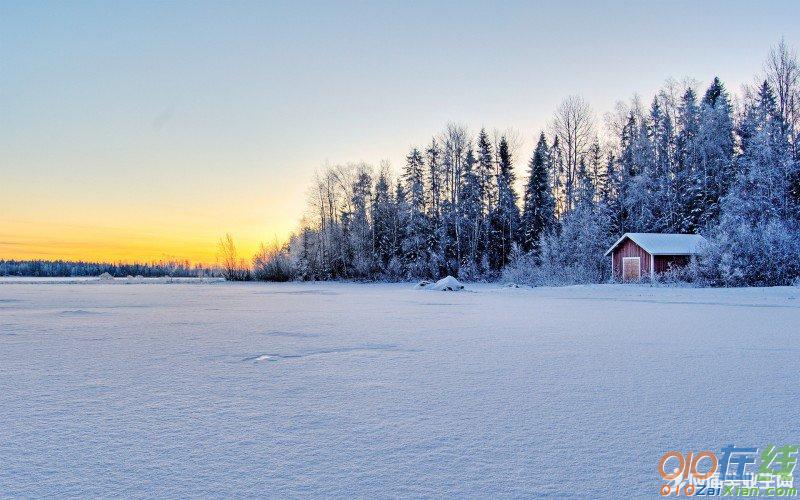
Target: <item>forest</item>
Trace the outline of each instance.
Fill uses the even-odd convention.
[[[230,237],[220,243],[224,269],[229,278],[276,280],[401,280],[452,275],[464,280],[504,280],[536,285],[608,282],[611,264],[603,252],[624,232],[700,233],[709,241],[690,267],[659,278],[715,286],[765,286],[797,283],[800,272],[800,76],[796,52],[781,40],[769,53],[762,72],[735,94],[717,77],[704,85],[670,80],[648,101],[637,96],[618,105],[600,124],[584,98],[572,95],[563,100],[523,165],[516,160],[521,140],[514,130],[471,133],[465,125],[450,124],[427,143],[410,148],[401,171],[395,173],[385,161],[377,168],[363,162],[330,166],[317,173],[309,190],[308,206],[299,227],[286,244],[263,246],[250,266],[242,266]]]
[[[0,260],[0,276],[53,277],[87,277],[98,276],[106,272],[115,277],[137,276],[148,277],[183,277],[216,276],[219,272],[218,268],[192,264],[187,261],[164,261],[148,263],[111,263],[57,260],[53,261],[41,260]]]
[[[761,72],[734,93],[716,76],[705,83],[668,80],[654,96],[621,101],[599,121],[582,96],[567,96],[557,107],[546,129],[537,134],[533,151],[521,151],[522,137],[518,131],[481,128],[474,134],[464,124],[452,123],[424,143],[410,148],[399,171],[385,161],[376,166],[361,162],[326,166],[315,174],[300,225],[286,242],[263,245],[251,261],[239,257],[230,234],[220,240],[217,265],[208,267],[179,262],[141,264],[0,260],[0,276],[96,276],[106,271],[115,276],[189,276],[223,274],[228,280],[400,280],[438,278],[447,275],[470,281],[504,281],[534,285],[559,285],[610,281],[610,261],[603,252],[625,232],[698,233],[708,240],[691,266],[658,277],[659,281],[689,282],[706,286],[768,286],[800,283],[800,68],[796,51],[781,40],[768,54]]]

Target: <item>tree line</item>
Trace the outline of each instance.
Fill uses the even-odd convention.
[[[115,277],[137,276],[148,277],[197,277],[216,276],[220,275],[220,269],[199,265],[194,265],[186,261],[164,261],[148,263],[106,263],[57,260],[53,261],[39,260],[0,260],[0,276],[58,277],[85,277],[98,276],[106,272]]]
[[[511,280],[535,284],[602,282],[610,278],[610,261],[602,253],[624,232],[702,233],[709,240],[697,261],[678,278],[724,286],[789,284],[797,281],[800,273],[800,75],[796,53],[782,41],[772,49],[758,81],[734,96],[717,77],[705,88],[670,81],[645,105],[637,96],[607,115],[604,128],[599,127],[587,103],[577,95],[566,98],[557,108],[549,128],[539,134],[523,174],[515,160],[520,141],[515,133],[489,133],[483,128],[473,137],[464,125],[450,124],[425,145],[410,148],[401,172],[396,177],[385,162],[376,169],[364,163],[331,166],[317,174],[309,192],[308,208],[299,228],[286,244],[262,247],[246,277],[275,280],[304,279],[384,279],[435,278],[449,274],[466,280]],[[521,192],[516,178],[523,175]]]

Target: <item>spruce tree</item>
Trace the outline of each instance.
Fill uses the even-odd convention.
[[[676,138],[676,158],[675,173],[673,177],[673,188],[670,190],[674,197],[674,204],[677,208],[677,231],[683,233],[695,233],[699,226],[702,207],[698,206],[698,200],[702,199],[700,188],[697,178],[697,166],[700,162],[699,157],[698,138],[699,130],[699,110],[694,91],[688,87],[682,98],[679,110],[679,128]]]
[[[389,182],[386,173],[382,171],[379,175],[375,187],[375,194],[373,198],[371,211],[373,232],[374,259],[380,269],[385,271],[393,254],[393,227],[394,223],[393,218],[393,201],[391,197]]]
[[[728,94],[719,78],[715,78],[704,96],[700,109],[697,142],[697,163],[695,167],[694,183],[696,184],[696,196],[695,203],[701,210],[697,219],[697,227],[706,227],[716,223],[719,218],[720,202],[727,192],[734,178],[733,155],[734,151],[733,130],[733,122]]]
[[[549,183],[549,151],[544,133],[542,132],[529,164],[529,175],[524,194],[522,226],[522,241],[523,249],[538,255],[541,237],[553,226],[555,219],[555,206]]]
[[[490,141],[485,129],[481,129],[477,142],[477,163],[475,169],[479,182],[479,187],[483,212],[487,213],[493,208],[494,200],[494,191],[493,187],[494,177],[494,158]]]
[[[506,138],[502,137],[498,147],[497,204],[491,213],[490,218],[491,235],[490,240],[490,264],[494,270],[499,270],[506,264],[514,244],[517,242],[520,229],[520,216],[517,204],[517,196],[513,187],[514,178],[513,166]]]
[[[463,169],[461,194],[458,201],[459,205],[458,209],[460,220],[462,238],[461,242],[462,246],[462,265],[466,271],[466,275],[478,275],[482,256],[479,253],[481,232],[483,223],[483,216],[482,212],[480,179],[476,170],[476,160],[471,147],[467,151]]]
[[[404,178],[406,186],[408,212],[406,216],[408,223],[408,229],[402,245],[405,266],[412,277],[426,277],[430,275],[429,262],[429,244],[431,236],[430,222],[426,210],[426,203],[424,162],[421,152],[414,147],[407,157]]]
[[[355,277],[369,277],[374,271],[375,260],[374,243],[371,226],[368,214],[368,207],[370,203],[372,178],[366,169],[361,169],[353,183],[351,200],[352,211],[345,212],[345,223],[346,238],[349,242],[344,263],[349,270],[348,274]]]

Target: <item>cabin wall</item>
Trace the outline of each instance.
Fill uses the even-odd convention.
[[[650,254],[631,240],[626,238],[612,253],[614,276],[616,280],[622,281],[622,263],[623,257],[640,257],[640,270],[642,278],[649,278],[650,274]]]

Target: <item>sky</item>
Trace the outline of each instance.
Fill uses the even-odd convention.
[[[285,239],[303,214],[307,190],[315,171],[327,164],[388,161],[399,170],[410,147],[426,143],[449,122],[464,123],[474,134],[480,129],[515,129],[524,141],[514,161],[522,173],[539,131],[546,127],[558,103],[569,94],[583,95],[598,117],[637,93],[647,102],[668,78],[693,78],[705,86],[716,75],[734,92],[757,76],[770,47],[783,36],[790,46],[800,47],[800,1],[605,2],[331,1],[317,2],[219,1],[53,2],[0,0],[0,259],[80,259],[114,261],[181,259],[213,264],[219,237],[230,232],[246,257],[262,242]]]

